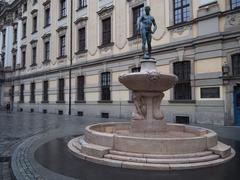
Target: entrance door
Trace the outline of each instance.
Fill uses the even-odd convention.
[[[240,86],[236,86],[234,89],[234,114],[235,124],[240,126]]]

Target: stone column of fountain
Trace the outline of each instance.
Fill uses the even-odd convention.
[[[164,96],[163,92],[172,87],[177,81],[177,77],[174,75],[164,75],[157,72],[156,65],[156,61],[153,59],[143,59],[141,62],[141,71],[137,73],[134,73],[127,75],[126,74],[119,77],[119,81],[125,86],[129,89],[133,91],[133,101],[135,106],[135,110],[132,114],[131,127],[131,132],[137,132],[154,133],[162,131],[162,132],[167,131],[167,126],[165,121],[164,116],[160,109],[160,105],[162,100]]]

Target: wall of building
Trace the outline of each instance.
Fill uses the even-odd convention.
[[[153,55],[157,61],[157,69],[163,73],[173,73],[173,63],[186,60],[191,62],[192,101],[175,101],[173,97],[173,89],[166,92],[161,108],[162,108],[168,121],[175,121],[177,116],[188,116],[191,122],[197,123],[224,124],[234,124],[234,115],[227,107],[231,97],[227,92],[228,86],[223,81],[222,67],[225,63],[229,63],[229,55],[240,51],[240,25],[239,20],[240,14],[238,10],[230,10],[230,0],[206,1],[208,2],[190,0],[190,18],[188,22],[174,26],[173,5],[170,0],[131,0],[127,1],[109,0],[88,0],[86,7],[79,9],[78,0],[67,1],[67,17],[59,20],[59,2],[54,0],[35,3],[35,5],[29,2],[26,11],[9,22],[0,17],[1,27],[2,32],[8,27],[27,18],[27,37],[20,40],[12,47],[19,51],[19,46],[26,46],[26,68],[13,71],[6,71],[2,103],[10,102],[9,91],[14,84],[14,110],[21,110],[30,112],[32,108],[39,113],[46,109],[50,113],[57,113],[62,110],[65,115],[69,113],[69,68],[72,55],[71,90],[71,109],[73,115],[77,115],[80,110],[86,116],[100,117],[102,113],[109,113],[109,117],[124,118],[130,118],[133,105],[131,101],[131,92],[118,82],[118,76],[124,73],[131,72],[131,68],[140,66],[140,46],[141,42],[139,38],[132,37],[132,9],[142,4],[151,6],[151,13],[155,18],[158,28],[152,39]],[[111,72],[111,103],[100,103],[100,73],[106,71]],[[111,34],[113,45],[101,48],[102,18],[111,17],[112,27]],[[76,79],[80,74],[85,76],[85,103],[76,102]],[[220,98],[201,98],[201,88],[220,87]],[[82,27],[86,27],[86,51],[78,53],[78,30]],[[58,78],[65,78],[65,104],[57,104],[58,94]],[[66,34],[67,56],[59,59],[59,36],[62,32]],[[44,55],[44,39],[47,35],[50,39],[50,63],[43,65]],[[44,28],[44,6],[50,2],[51,14],[51,25]],[[42,103],[43,85],[44,80],[49,80],[49,104]],[[31,54],[32,42],[36,43],[37,49],[37,65],[31,68]],[[36,82],[36,100],[34,104],[30,103],[30,82]],[[37,12],[38,19],[38,32],[32,34],[32,16]],[[25,84],[24,103],[19,103],[20,84]],[[9,5],[13,9],[22,10],[23,1],[16,1]],[[12,57],[5,58],[5,69],[11,69],[12,63]],[[12,55],[8,47],[3,47],[3,53]],[[73,18],[71,22],[71,2],[73,2]],[[1,13],[3,17],[10,13],[6,10]],[[21,67],[22,60],[18,60],[18,67]],[[71,25],[73,36],[71,40]],[[70,45],[72,39],[72,50]]]

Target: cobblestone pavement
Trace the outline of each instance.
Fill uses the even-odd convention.
[[[60,131],[63,135],[69,132],[75,133],[79,133],[82,126],[82,130],[87,124],[90,124],[96,122],[107,121],[103,119],[93,118],[85,118],[74,116],[70,116],[51,114],[29,113],[8,113],[0,111],[0,180],[10,180],[9,165],[11,156],[18,145],[28,138],[32,137],[36,138],[38,134],[48,135],[51,132]],[[30,165],[27,161],[25,165]]]
[[[44,179],[39,174],[44,174],[52,180],[57,179],[57,180],[64,179],[70,179],[58,174],[52,172],[44,168],[37,163],[34,157],[34,153],[38,147],[47,142],[61,137],[72,136],[81,134],[84,132],[84,128],[89,124],[100,122],[111,121],[123,121],[125,120],[113,119],[105,119],[85,117],[69,116],[50,114],[28,113],[10,113],[0,112],[0,180],[11,180],[9,166],[11,156],[12,158],[12,162],[11,167],[16,170],[17,174],[14,175],[20,179]],[[213,129],[222,137],[238,140],[240,140],[240,127],[227,127],[205,126],[205,127]]]

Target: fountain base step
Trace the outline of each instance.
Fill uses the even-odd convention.
[[[84,141],[83,136],[73,139],[68,143],[68,147],[74,155],[82,159],[99,164],[105,165],[122,168],[152,170],[180,170],[189,169],[202,168],[216,165],[221,164],[231,159],[235,155],[235,151],[230,148],[230,154],[225,153],[229,151],[228,146],[219,142],[217,146],[212,149],[205,151],[193,153],[181,154],[170,155],[152,154],[145,154],[128,152],[118,151],[112,149],[108,147],[101,146],[88,143]],[[224,156],[221,155],[224,154]]]

